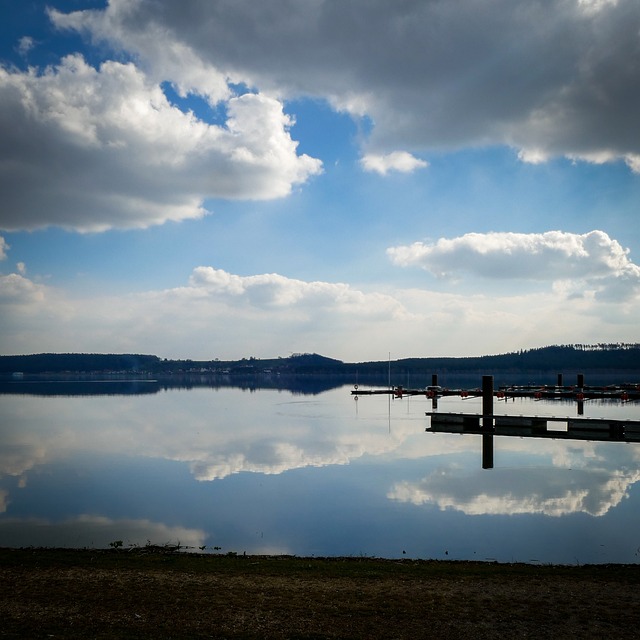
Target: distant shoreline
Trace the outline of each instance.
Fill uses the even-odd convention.
[[[80,375],[101,374],[105,376],[131,375],[160,377],[180,375],[239,376],[302,376],[317,375],[386,380],[393,378],[400,381],[410,375],[428,376],[433,374],[462,375],[502,374],[539,375],[554,372],[568,375],[625,373],[640,376],[640,344],[619,344],[551,346],[503,354],[472,357],[422,357],[380,361],[349,363],[317,354],[294,354],[288,357],[270,358],[243,358],[239,360],[176,360],[162,359],[154,355],[128,354],[41,354],[0,356],[0,375],[15,377],[35,375]]]
[[[270,390],[288,391],[295,394],[314,395],[333,390],[348,387],[352,393],[358,388],[365,394],[370,389],[385,389],[398,387],[424,389],[433,384],[433,376],[437,375],[437,383],[446,389],[477,389],[481,387],[483,374],[493,375],[496,389],[516,385],[556,385],[558,373],[552,370],[516,372],[499,371],[479,371],[426,373],[399,371],[391,373],[371,374],[355,372],[320,373],[311,371],[303,372],[264,373],[259,371],[222,374],[207,372],[162,373],[158,374],[137,372],[69,372],[22,374],[18,376],[0,373],[0,394],[14,394],[40,396],[142,395],[159,393],[164,390],[205,388],[216,389]],[[563,374],[564,385],[576,385],[578,375],[582,376],[585,386],[609,386],[616,387],[640,385],[640,371],[586,370],[580,373],[572,372]]]

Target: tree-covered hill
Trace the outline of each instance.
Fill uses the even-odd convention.
[[[434,368],[454,370],[462,372],[484,370],[489,373],[493,371],[521,371],[552,370],[560,372],[570,370],[629,370],[640,369],[640,344],[603,344],[601,345],[556,345],[498,355],[463,358],[441,358],[407,359],[397,362],[411,369],[425,368],[430,370]]]
[[[153,370],[161,360],[156,356],[150,355],[128,354],[119,355],[113,354],[81,354],[67,353],[61,354],[45,353],[43,354],[0,356],[0,373],[7,373],[20,372],[29,374],[38,373],[50,373],[81,372],[85,373],[96,372],[129,372]]]
[[[389,371],[428,374],[443,371],[464,373],[468,372],[567,371],[640,371],[640,343],[608,343],[593,345],[555,345],[497,355],[489,355],[474,357],[431,357],[351,363],[316,354],[299,354],[271,359],[245,358],[238,360],[174,360],[162,359],[154,355],[126,354],[43,354],[0,356],[0,374],[48,374],[81,373],[147,373],[157,375],[183,373],[196,373],[212,375],[274,373],[292,375],[315,374],[352,374],[355,370],[364,375],[382,375]]]

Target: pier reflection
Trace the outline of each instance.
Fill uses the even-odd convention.
[[[640,421],[615,419],[572,417],[563,418],[544,416],[518,416],[485,414],[441,413],[433,411],[426,413],[430,418],[431,425],[425,431],[433,433],[444,433],[482,435],[482,469],[493,469],[494,436],[582,440],[604,442],[640,442]]]
[[[522,387],[494,392],[493,375],[483,375],[481,392],[482,404],[482,414],[458,413],[437,413],[437,395],[433,396],[431,412],[426,413],[431,419],[431,425],[426,431],[482,435],[482,469],[491,469],[494,465],[494,436],[542,438],[619,442],[640,442],[640,421],[635,420],[582,417],[584,412],[584,377],[579,373],[578,382],[580,389],[579,395],[572,392],[576,399],[578,417],[570,417],[494,415],[494,396],[504,400],[531,393],[532,389]],[[608,397],[613,395],[612,389],[591,391],[591,397]],[[549,397],[564,397],[557,386],[554,390],[548,390]],[[543,392],[539,390],[534,392],[534,399],[541,398]],[[623,399],[628,401],[629,393],[625,389]],[[621,392],[618,386],[615,391],[615,396]],[[563,382],[558,375],[558,386]],[[638,391],[637,385],[633,385],[634,392]]]

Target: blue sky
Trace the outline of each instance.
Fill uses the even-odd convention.
[[[75,352],[145,352],[163,357],[196,359],[286,356],[293,352],[316,352],[348,361],[439,355],[480,355],[560,343],[637,342],[640,305],[640,232],[636,223],[640,194],[640,5],[634,0],[557,0],[536,4],[519,0],[390,3],[379,0],[220,0],[0,1],[0,189],[0,353]]]

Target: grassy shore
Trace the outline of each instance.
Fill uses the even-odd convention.
[[[640,638],[640,565],[543,566],[473,562],[393,560],[366,558],[315,558],[184,554],[144,550],[108,550],[0,549],[0,638],[278,638],[316,639],[323,638]]]

